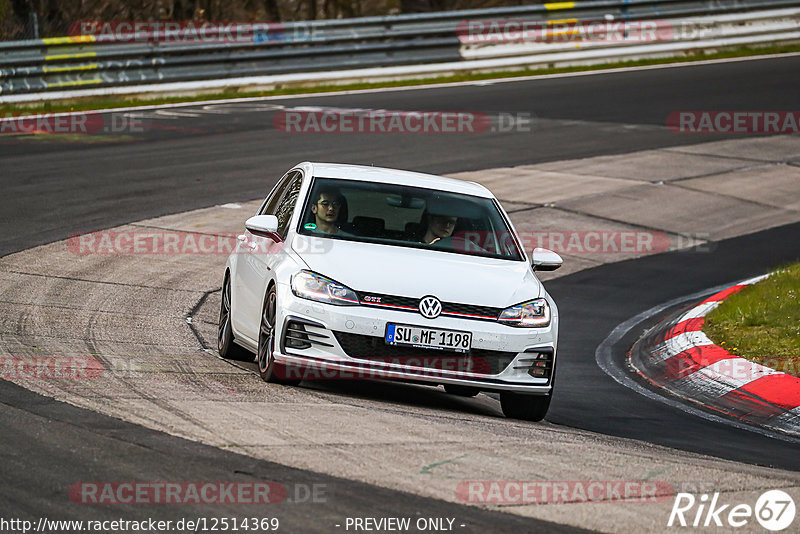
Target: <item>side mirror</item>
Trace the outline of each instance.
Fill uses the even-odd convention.
[[[532,265],[534,271],[553,271],[561,267],[563,262],[562,258],[556,253],[548,249],[540,248],[535,248],[532,253]]]
[[[276,216],[272,215],[257,215],[248,219],[245,223],[245,228],[254,234],[270,237],[277,232],[278,226],[278,220]]]

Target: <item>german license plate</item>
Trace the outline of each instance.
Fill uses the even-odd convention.
[[[471,332],[446,330],[406,325],[387,324],[385,339],[386,344],[400,346],[409,346],[423,348],[465,352],[469,351],[471,346]]]

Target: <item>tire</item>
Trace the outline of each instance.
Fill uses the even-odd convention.
[[[504,415],[509,418],[537,422],[542,420],[546,416],[552,397],[552,393],[540,396],[536,395],[527,395],[509,392],[500,392],[501,407]]]
[[[273,354],[275,341],[275,325],[277,305],[277,297],[276,290],[273,285],[268,291],[260,321],[257,358],[259,373],[262,379],[266,382],[287,385],[296,385],[300,383],[301,379],[287,379],[284,366],[276,362]]]
[[[458,385],[444,384],[444,390],[448,393],[454,395],[465,397],[473,397],[477,395],[480,391],[479,389],[473,387]]]
[[[230,277],[226,274],[224,283],[222,289],[220,311],[218,326],[218,353],[222,358],[243,361],[253,361],[255,355],[235,343],[232,330],[231,307],[231,288]]]

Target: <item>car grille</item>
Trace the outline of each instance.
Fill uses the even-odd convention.
[[[500,373],[512,362],[517,354],[513,352],[504,352],[473,348],[467,353],[461,353],[431,349],[386,345],[382,337],[355,334],[333,331],[335,337],[347,355],[354,358],[431,369],[465,372],[488,375],[492,375]]]
[[[357,292],[360,305],[418,313],[418,308],[421,298],[408,297],[364,292]],[[490,307],[448,302],[442,302],[442,315],[447,316],[496,322],[503,308]]]

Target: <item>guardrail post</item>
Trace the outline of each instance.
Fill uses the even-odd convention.
[[[38,16],[35,11],[31,11],[29,14],[28,27],[29,25],[29,31],[32,35],[32,39],[39,39],[39,33]]]

